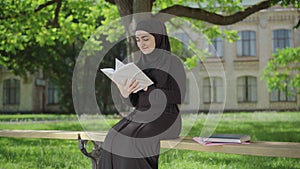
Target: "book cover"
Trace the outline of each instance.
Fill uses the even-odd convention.
[[[251,137],[249,135],[243,134],[214,134],[208,137],[203,137],[202,140],[203,142],[207,142],[222,143],[241,143],[245,142],[250,141]]]
[[[203,142],[203,139],[200,137],[193,137],[193,140],[199,143],[204,146],[221,146],[228,145],[243,144],[250,144],[250,142],[248,141],[240,143],[230,142]]]
[[[148,86],[152,85],[153,83],[153,81],[137,66],[132,62],[125,64],[120,61],[121,60],[115,59],[115,69],[111,68],[106,68],[100,69],[101,71],[113,81],[119,84],[124,84],[126,79],[128,80],[135,79],[139,82],[140,88],[133,92],[135,93],[143,89]]]

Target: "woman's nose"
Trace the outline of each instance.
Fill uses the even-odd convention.
[[[141,46],[144,46],[145,45],[144,41],[140,41]]]

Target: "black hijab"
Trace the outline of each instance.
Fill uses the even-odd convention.
[[[137,24],[136,31],[139,30],[145,31],[149,33],[154,36],[155,40],[155,49],[149,54],[143,54],[141,51],[141,57],[137,64],[155,83],[155,87],[166,88],[179,92],[175,95],[178,96],[180,101],[176,100],[176,104],[181,103],[184,99],[185,94],[186,76],[183,66],[179,58],[172,54],[171,55],[170,44],[169,39],[167,34],[166,27],[163,23],[157,20],[152,19],[148,19],[142,21]],[[167,100],[174,100],[174,98],[168,98],[169,96],[166,92]]]
[[[147,32],[154,36],[155,38],[156,48],[159,49],[165,50],[170,52],[170,46],[169,39],[167,34],[166,27],[163,23],[157,20],[152,19],[148,19],[142,21],[137,24],[136,31],[138,30],[142,30]]]
[[[166,26],[161,22],[157,20],[152,19],[148,19],[142,21],[138,23],[136,27],[136,31],[140,30],[145,31],[149,33],[154,36],[155,40],[155,47],[154,51],[149,54],[143,54],[141,51],[141,57],[138,63],[139,66],[144,69],[150,68],[163,70],[163,71],[167,72],[169,71],[170,63],[170,53],[171,49],[170,48],[170,44],[166,29]]]

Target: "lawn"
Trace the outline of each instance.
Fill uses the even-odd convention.
[[[29,139],[0,138],[0,169],[40,169],[49,168],[53,169],[70,168],[86,169],[91,168],[91,161],[79,152],[77,145],[77,141],[71,140]],[[164,150],[160,157],[159,166],[162,169],[252,169],[300,169],[300,160],[291,158],[263,157],[202,152],[178,150]],[[217,133],[243,133],[250,134],[253,140],[276,141],[300,142],[300,112],[264,112],[242,113],[227,113],[223,115],[215,131]],[[37,130],[41,129],[54,130],[83,130],[87,125],[79,122],[75,116],[61,115],[0,115],[0,129],[33,129]],[[183,116],[184,133],[190,136],[199,136],[204,127],[205,121],[207,115],[201,114],[197,116],[193,115],[187,115]],[[105,119],[108,125],[99,125],[105,131],[119,119],[109,117]]]

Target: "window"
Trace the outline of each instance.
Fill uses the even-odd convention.
[[[241,39],[237,41],[237,55],[240,56],[256,56],[256,32],[252,31],[242,31],[237,34],[241,37]]]
[[[183,32],[178,33],[172,34],[174,36],[170,38],[170,42],[172,47],[172,52],[179,56],[186,58],[190,57],[192,53],[190,52],[193,52],[188,49],[189,43],[189,38],[187,34]]]
[[[274,30],[273,33],[273,53],[276,53],[277,48],[278,49],[282,49],[287,47],[291,47],[291,32],[290,30],[282,29],[277,29],[279,30]]]
[[[50,82],[48,84],[48,104],[58,104],[59,102],[59,95],[60,91],[59,93],[59,88],[54,84]]]
[[[277,102],[294,101],[296,101],[296,97],[295,93],[297,93],[296,90],[288,85],[287,85],[285,89],[281,90],[276,89],[272,90],[272,92],[270,94],[270,101]]]
[[[223,82],[222,78],[218,77],[206,77],[208,78],[204,78],[204,89],[203,87],[204,91],[204,103],[222,103],[223,101]]]
[[[183,49],[186,50],[188,49],[189,41],[189,37],[184,33],[177,33],[173,35],[175,36],[173,37],[176,37],[183,45]]]
[[[20,80],[14,79],[8,79],[4,81],[3,86],[3,104],[6,105],[19,104],[20,102]]]
[[[238,95],[238,102],[256,102],[257,100],[257,81],[256,77],[248,76],[238,77],[237,91]]]
[[[212,39],[212,43],[213,44],[209,45],[209,51],[212,55],[212,57],[221,57],[223,56],[222,43],[222,39],[219,37]]]

